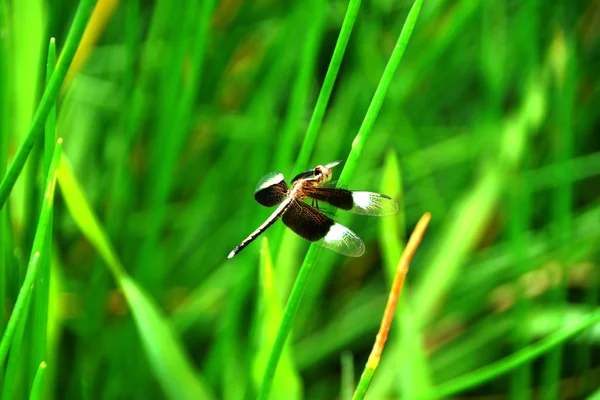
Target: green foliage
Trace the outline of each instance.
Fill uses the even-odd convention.
[[[375,338],[395,268],[407,235],[424,212],[432,212],[431,224],[412,263],[384,353],[366,398],[443,398],[457,395],[519,399],[598,396],[600,229],[600,83],[598,76],[597,2],[425,0],[409,41],[404,26],[414,1],[311,0],[303,2],[182,0],[120,1],[114,10],[105,2],[0,1],[0,384],[2,398],[205,398],[242,399],[258,397],[266,370],[273,378],[270,398],[349,398]],[[363,257],[353,260],[310,245],[278,222],[266,232],[262,248],[258,239],[230,261],[226,254],[271,214],[252,198],[256,181],[271,171],[281,171],[289,181],[297,172],[338,159],[348,160],[333,172],[345,187],[386,193],[399,201],[401,212],[386,218],[360,217],[337,211],[335,219],[361,236],[368,249]],[[59,188],[53,206],[45,200],[57,164]],[[59,165],[60,146],[54,146],[58,137],[65,138]]]

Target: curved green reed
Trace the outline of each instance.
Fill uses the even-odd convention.
[[[62,52],[55,70],[43,94],[39,105],[36,110],[26,138],[19,148],[6,174],[3,178],[0,184],[0,209],[3,207],[16,181],[22,170],[35,143],[43,133],[43,127],[50,112],[55,103],[56,98],[65,78],[85,30],[90,15],[94,8],[95,0],[82,0],[79,5],[65,43],[65,46]]]
[[[418,399],[430,399],[447,398],[466,389],[475,388],[485,383],[530,362],[540,356],[551,351],[557,346],[587,329],[595,325],[600,323],[600,311],[596,311],[585,318],[578,324],[568,329],[562,330],[546,337],[535,344],[527,347],[493,364],[481,368],[464,376],[460,377],[438,386],[435,391],[426,396],[420,397]]]
[[[0,342],[0,366],[4,363],[18,324],[24,315],[28,308],[31,294],[40,264],[40,255],[43,251],[53,208],[53,201],[56,178],[56,171],[60,160],[62,140],[60,138],[56,145],[45,190],[45,194],[32,248],[30,259],[25,278],[20,290],[12,313],[3,336]]]

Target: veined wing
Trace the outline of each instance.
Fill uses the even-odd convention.
[[[326,202],[336,207],[356,214],[376,216],[382,216],[394,214],[398,211],[398,204],[388,196],[378,193],[362,191],[351,191],[346,189],[325,187],[316,187],[306,190],[307,195],[313,199]]]

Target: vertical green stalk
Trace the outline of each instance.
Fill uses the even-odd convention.
[[[342,185],[347,184],[355,169],[364,147],[371,132],[384,100],[387,92],[391,84],[413,31],[424,0],[415,0],[406,20],[393,51],[383,73],[380,81],[359,130],[353,142],[351,151],[347,159],[337,185]]]
[[[297,159],[294,167],[294,171],[299,171],[308,168],[308,162],[311,154],[327,108],[330,98],[347,46],[360,6],[362,0],[350,0],[335,48],[324,79],[312,116]]]
[[[5,0],[0,1],[0,32],[8,32],[0,37],[0,176],[4,176],[8,162],[8,151],[10,131],[10,118],[11,110],[10,87],[11,77],[8,66],[9,59],[10,59],[7,41],[10,35],[10,31],[7,22],[7,5]],[[8,282],[8,263],[10,252],[8,245],[9,238],[11,234],[9,227],[8,214],[7,208],[0,207],[0,305],[6,304],[6,291]],[[0,334],[3,334],[5,326],[6,316],[4,307],[0,307]],[[2,378],[0,373],[0,385],[1,387]]]
[[[341,354],[341,394],[340,396],[341,400],[351,400],[354,392],[355,386],[354,365],[354,361],[352,353],[348,351],[346,351]]]
[[[45,379],[47,363],[45,362],[41,362],[36,372],[32,387],[30,394],[30,400],[35,400],[39,399],[42,400],[46,398],[44,391],[44,379]]]
[[[379,84],[372,101],[357,135],[353,143],[352,149],[339,181],[340,185],[347,182],[353,171],[375,121],[401,59],[407,46],[424,0],[416,0],[413,4]],[[314,244],[310,246],[293,287],[285,308],[284,313],[267,365],[264,378],[259,393],[258,399],[267,399],[269,394],[279,359],[290,331],[304,291],[320,248]]]
[[[50,213],[44,248],[41,254],[39,277],[37,279],[33,319],[34,323],[34,329],[31,355],[33,366],[46,361],[47,325],[48,319],[48,311],[50,280],[50,268],[52,241],[52,235],[53,217]],[[56,105],[54,104],[49,113],[46,122],[44,141],[44,175],[48,180],[53,156],[56,139]],[[47,84],[54,71],[56,64],[56,48],[54,38],[51,38],[48,49],[46,76]]]
[[[17,179],[20,174],[35,143],[42,134],[42,128],[55,102],[58,93],[67,73],[87,24],[88,18],[94,7],[95,0],[81,0],[72,25],[55,71],[49,82],[33,117],[27,136],[17,151],[7,172],[0,184],[0,209],[2,209]]]
[[[50,219],[53,209],[53,200],[56,177],[56,171],[60,157],[60,153],[62,146],[62,140],[59,139],[56,146],[52,161],[49,177],[46,183],[44,200],[42,204],[39,220],[33,244],[29,263],[25,279],[18,296],[5,332],[0,342],[0,366],[4,363],[9,349],[13,341],[21,339],[20,335],[14,336],[18,326],[25,321],[28,312],[31,295],[33,289],[40,263],[40,254],[44,249]],[[15,354],[11,350],[11,357]],[[8,382],[5,382],[5,390],[7,386]]]
[[[300,124],[305,111],[312,77],[314,73],[320,45],[322,41],[325,18],[325,3],[321,0],[313,0],[301,3],[303,19],[302,23],[306,26],[306,35],[303,45],[303,49],[297,71],[285,121],[282,128],[280,137],[279,148],[275,156],[275,165],[283,171],[294,173],[296,171],[290,171],[293,152],[296,148]]]

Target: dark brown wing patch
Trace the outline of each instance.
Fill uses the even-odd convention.
[[[307,204],[301,201],[292,201],[292,203],[282,216],[282,222],[300,236],[310,241],[316,241],[325,237],[334,224],[333,220]]]
[[[323,201],[343,210],[351,210],[353,206],[353,201],[352,192],[346,189],[334,188],[310,187],[311,188],[306,188],[305,193],[308,196],[316,200]]]

